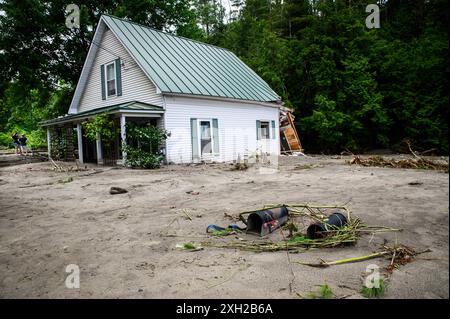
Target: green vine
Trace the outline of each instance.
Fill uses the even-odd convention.
[[[99,134],[104,144],[109,145],[116,137],[119,132],[119,129],[115,127],[114,122],[107,114],[102,114],[96,116],[92,119],[83,123],[84,135],[87,138],[92,141],[95,141],[97,137],[97,134]]]

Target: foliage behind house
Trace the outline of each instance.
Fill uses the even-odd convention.
[[[17,128],[26,133],[37,130],[39,121],[66,113],[100,14],[108,13],[156,28],[227,48],[234,52],[282,96],[286,105],[294,108],[304,148],[310,152],[337,152],[347,149],[355,152],[378,147],[398,149],[404,139],[412,140],[416,150],[434,148],[443,153],[448,153],[448,0],[383,1],[381,5],[381,29],[367,29],[365,24],[367,0],[282,1],[250,0],[244,1],[232,0],[233,17],[223,19],[224,11],[217,0],[166,0],[146,2],[122,1],[98,1],[81,5],[81,29],[72,31],[65,27],[64,9],[71,1],[54,2],[38,0],[21,1],[5,0],[0,5],[4,15],[0,16],[0,131],[8,133]]]

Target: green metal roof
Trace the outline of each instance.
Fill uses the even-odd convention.
[[[279,101],[280,97],[271,89],[267,83],[245,64],[233,53],[225,49],[160,31],[108,15],[103,15],[102,18],[110,29],[114,33],[137,62],[163,93],[177,93],[220,97],[267,102]]]
[[[40,125],[44,126],[48,126],[63,123],[70,122],[74,120],[79,120],[91,117],[99,114],[106,113],[110,113],[132,111],[141,111],[149,113],[163,113],[164,111],[162,107],[135,101],[124,103],[103,107],[78,113],[61,116],[57,118],[46,121],[41,122]]]

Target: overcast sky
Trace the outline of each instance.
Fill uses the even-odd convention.
[[[228,21],[228,18],[230,14],[231,8],[231,1],[229,0],[220,0],[220,1],[222,5],[225,9],[226,15],[225,19]]]

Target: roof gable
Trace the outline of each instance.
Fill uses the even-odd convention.
[[[268,84],[244,63],[231,51],[211,45],[160,31],[108,15],[102,15],[93,38],[92,43],[100,43],[105,30],[109,28],[147,76],[161,93],[170,93],[229,98],[243,100],[266,102],[280,102],[280,97],[270,88]],[[77,109],[98,50],[98,45],[91,45],[88,52],[69,110],[69,114],[78,113]]]
[[[247,100],[270,102],[280,100],[279,96],[270,88],[268,84],[246,65],[233,53],[225,49],[156,30],[131,22],[107,15],[103,15],[101,19],[105,22],[145,72],[163,93],[176,93],[222,97]]]

